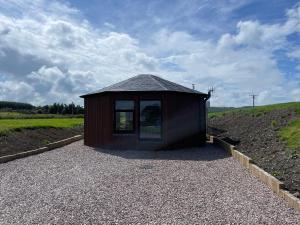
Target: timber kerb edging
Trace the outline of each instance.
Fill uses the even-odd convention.
[[[290,192],[284,189],[284,183],[280,181],[276,178],[258,166],[253,163],[251,158],[236,150],[235,146],[232,145],[226,142],[225,141],[213,136],[210,136],[210,142],[217,145],[226,150],[232,155],[232,157],[239,161],[241,165],[242,165],[246,168],[247,168],[250,173],[255,176],[269,187],[279,196],[285,200],[290,206],[294,208],[300,212],[300,199],[291,194]]]
[[[83,135],[77,135],[72,137],[58,141],[50,143],[43,147],[37,149],[26,151],[19,153],[11,155],[4,156],[0,157],[0,163],[5,163],[13,160],[22,158],[33,155],[45,152],[59,147],[62,147],[71,143],[82,139],[83,137]]]

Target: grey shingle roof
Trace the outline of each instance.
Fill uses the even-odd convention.
[[[85,97],[90,95],[102,93],[107,92],[126,92],[143,91],[141,92],[148,91],[169,91],[180,92],[197,94],[201,95],[205,95],[207,94],[188,88],[183,86],[167,80],[160,78],[160,77],[148,74],[142,74],[138,75],[128,79],[109,86],[101,89],[100,90],[83,95],[80,97]]]

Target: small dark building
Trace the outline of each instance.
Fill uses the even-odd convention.
[[[81,96],[84,100],[85,113],[84,120],[84,141],[85,145],[95,147],[121,149],[157,149],[199,146],[205,142],[206,136],[206,101],[209,97],[209,95],[166,80],[153,75],[146,75],[142,74],[94,92]]]

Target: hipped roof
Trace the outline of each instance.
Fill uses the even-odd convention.
[[[196,94],[201,95],[207,95],[207,94],[194,90],[173,82],[166,80],[154,75],[148,74],[141,74],[139,75],[138,75],[128,79],[109,86],[93,92],[91,92],[81,96],[79,97],[86,97],[92,95],[99,94],[107,92],[162,92],[166,91],[173,92],[179,92]]]

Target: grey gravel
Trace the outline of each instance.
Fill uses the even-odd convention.
[[[0,164],[0,224],[129,224],[296,224],[300,224],[300,214],[290,207],[263,184],[250,174],[237,162],[221,149],[210,145],[200,148],[171,151],[123,151],[95,149],[84,146],[81,140],[65,147],[41,154],[17,160],[4,164]]]

